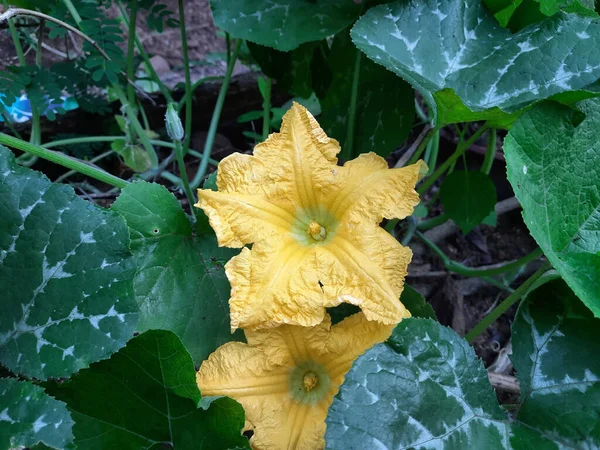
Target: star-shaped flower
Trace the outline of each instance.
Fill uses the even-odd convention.
[[[385,160],[373,153],[364,154],[342,166],[336,166],[339,142],[326,136],[314,118],[304,107],[295,103],[283,118],[281,131],[255,147],[254,155],[232,154],[219,163],[217,182],[218,192],[199,189],[199,206],[206,212],[221,246],[240,247],[253,243],[252,248],[245,248],[225,266],[232,287],[230,305],[232,328],[258,329],[287,324],[314,326],[323,320],[326,308],[345,302],[360,306],[368,319],[391,325],[410,315],[399,299],[412,253],[378,225],[385,218],[406,218],[420,199],[413,188],[426,167],[422,162],[400,169],[389,169]]]
[[[203,396],[229,396],[241,403],[246,411],[246,429],[255,431],[251,441],[253,449],[268,450],[292,449],[311,450],[324,448],[325,420],[329,406],[356,358],[370,347],[388,338],[394,326],[366,320],[362,313],[358,313],[333,326],[327,314],[323,322],[314,327],[304,327],[285,325],[271,330],[245,331],[248,344],[233,342],[224,344],[203,363],[197,375],[198,386]]]

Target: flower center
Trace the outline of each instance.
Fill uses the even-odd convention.
[[[315,404],[322,400],[328,393],[331,385],[330,379],[325,368],[319,363],[312,361],[306,361],[293,368],[290,374],[289,385],[290,393],[293,399],[301,403],[308,404]]]
[[[308,226],[308,232],[312,238],[316,241],[320,241],[324,240],[327,236],[327,232],[326,229],[317,222],[313,220],[311,220]]]
[[[298,209],[296,213],[296,217],[290,231],[294,238],[301,244],[305,246],[324,245],[328,243],[335,235],[338,227],[338,222],[323,206],[312,208]]]

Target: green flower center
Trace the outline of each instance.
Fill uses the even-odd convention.
[[[337,227],[337,222],[329,212],[322,207],[297,210],[296,218],[291,231],[293,236],[303,245],[319,245],[328,242],[335,234]]]
[[[300,403],[309,404],[315,404],[322,400],[327,394],[331,386],[331,382],[326,370],[322,365],[313,361],[305,361],[294,368],[290,374],[290,382],[289,387],[292,398]]]

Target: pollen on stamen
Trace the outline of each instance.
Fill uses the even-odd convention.
[[[309,392],[317,386],[318,382],[318,376],[313,372],[308,372],[304,375],[303,380],[303,384],[305,391]]]
[[[317,241],[321,241],[325,239],[327,237],[327,233],[326,229],[317,222],[313,220],[311,220],[308,226],[308,232],[313,239]]]

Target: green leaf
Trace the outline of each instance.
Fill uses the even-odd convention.
[[[512,328],[513,355],[511,359],[516,369],[521,389],[521,406],[517,415],[518,420],[559,442],[563,448],[600,448],[600,428],[598,420],[598,406],[600,402],[600,360],[597,353],[597,347],[600,340],[600,319],[596,319],[561,279],[546,283],[528,295],[527,301],[520,306]]]
[[[401,296],[400,300],[409,311],[413,317],[429,318],[434,320],[438,320],[431,305],[427,303],[424,297],[416,290],[407,284],[405,284]]]
[[[151,168],[152,164],[148,154],[141,146],[137,145],[128,144],[125,139],[117,139],[111,144],[111,148],[122,157],[125,165],[126,165],[136,172],[141,173],[145,172]]]
[[[459,0],[426,0],[417,2],[398,1],[374,7],[361,17],[352,30],[352,36],[356,45],[372,59],[398,74],[420,91],[436,113],[437,124],[492,118],[499,123],[510,122],[510,115],[537,101],[561,92],[577,90],[595,82],[600,76],[600,53],[588,50],[600,46],[600,22],[592,18],[561,12],[516,34],[502,28],[482,3]],[[439,93],[448,88],[457,98],[441,98]]]
[[[240,0],[236,2],[225,0],[211,0],[211,7],[215,24],[220,28],[230,33],[232,36],[284,51],[291,50],[306,42],[320,40],[335,34],[355,21],[361,11],[361,6],[351,1],[343,0],[314,1],[308,0]]]
[[[456,171],[447,176],[440,189],[440,200],[444,207],[445,212],[451,219],[455,221],[465,235],[469,233],[473,228],[481,223],[493,212],[497,200],[497,196],[495,186],[490,177],[484,173],[475,171]]]
[[[540,104],[521,117],[504,141],[508,178],[523,209],[525,223],[549,260],[579,297],[592,311],[596,317],[600,317],[600,170],[597,162],[600,157],[599,129],[600,125],[600,99],[591,99],[577,104],[586,117],[582,120],[582,114],[557,104]]]
[[[372,62],[363,55],[360,62],[358,91],[355,122],[354,144],[356,153],[374,152],[385,157],[398,147],[408,136],[414,120],[414,92],[411,86],[383,67]],[[322,114],[319,121],[327,133],[342,143],[342,157],[347,160],[355,156],[344,154],[349,115],[350,97],[355,69],[355,61],[358,50],[353,46],[348,29],[335,36],[328,61],[333,74],[333,78],[329,88],[321,102]]]
[[[489,384],[486,371],[467,342],[451,330],[432,320],[411,318],[402,321],[395,329],[387,344],[376,345],[357,360],[347,376],[329,411],[326,436],[327,449],[404,449],[408,448],[429,449],[507,449],[506,416],[497,403],[494,392]]]
[[[6,378],[0,380],[0,448],[4,449],[22,447],[30,447],[38,443],[42,443],[52,448],[61,449],[71,446],[73,439],[72,430],[73,422],[65,404],[46,395],[41,387],[36,386],[29,382]]]
[[[138,318],[138,310],[133,293],[134,262],[129,249],[129,234],[124,219],[117,214],[95,206],[77,197],[70,186],[52,183],[42,174],[16,165],[13,154],[7,149],[0,146],[0,266],[0,285],[2,289],[2,300],[0,304],[0,359],[11,371],[40,379],[51,377],[66,377],[93,362],[105,358],[123,346],[133,334]]]
[[[219,346],[242,335],[231,335],[228,303],[230,288],[222,266],[236,253],[230,249],[218,247],[214,234],[206,234],[196,238],[192,234],[192,228],[178,201],[164,186],[138,181],[124,188],[112,208],[124,216],[130,229],[133,251],[139,268],[134,283],[136,296],[141,312],[139,330],[164,329],[172,331],[179,337],[190,352],[195,363],[200,363]]]
[[[126,346],[107,360],[97,363],[75,375],[68,382],[48,386],[47,390],[54,396],[66,403],[75,421],[73,429],[76,445],[87,450],[159,448],[173,448],[177,450],[188,450],[238,448],[249,449],[248,440],[240,434],[244,423],[244,410],[238,403],[228,398],[219,398],[205,405],[197,386],[193,361],[181,342],[173,333],[162,330],[152,330],[132,339]]]

